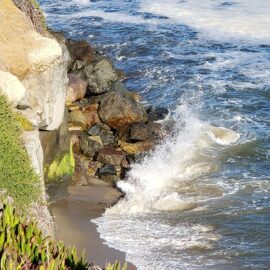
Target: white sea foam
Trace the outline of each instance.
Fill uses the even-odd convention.
[[[245,39],[251,41],[263,43],[270,43],[270,2],[267,0],[258,0],[254,1],[250,0],[239,0],[236,2],[230,2],[229,5],[220,0],[213,1],[209,0],[200,1],[196,0],[189,0],[185,1],[173,0],[168,1],[156,0],[154,1],[146,0],[141,2],[141,11],[148,12],[159,15],[168,16],[171,21],[186,24],[194,28],[208,38],[221,40],[240,39]]]

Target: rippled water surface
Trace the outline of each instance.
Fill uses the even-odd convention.
[[[131,90],[140,92],[149,103],[169,107],[177,123],[174,137],[169,138],[139,164],[134,165],[128,177],[118,185],[128,194],[125,199],[112,208],[107,210],[104,216],[96,220],[101,234],[107,244],[126,252],[128,260],[137,265],[139,270],[166,269],[269,269],[270,261],[270,165],[270,2],[266,0],[253,1],[249,0],[228,1],[212,0],[161,1],[87,0],[41,0],[42,6],[46,12],[48,23],[52,28],[63,31],[73,39],[86,39],[112,58],[116,66],[125,70],[127,74],[126,86]]]

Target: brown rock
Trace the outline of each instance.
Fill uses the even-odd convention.
[[[101,122],[98,113],[98,109],[99,105],[97,104],[90,104],[82,108],[83,115],[86,117],[87,123],[88,128],[96,124],[100,124]]]
[[[120,146],[122,150],[126,152],[128,154],[136,154],[149,151],[149,150],[153,149],[154,145],[153,142],[149,141],[145,141],[133,143],[129,143],[120,140],[119,143]]]
[[[85,130],[86,129],[92,126],[92,125],[101,123],[101,122],[98,115],[98,104],[91,104],[89,105],[88,105],[82,109],[83,111],[77,110],[79,111],[72,111],[69,116],[70,122],[76,125],[82,126]]]
[[[69,103],[71,103],[83,98],[85,96],[87,88],[87,82],[76,75],[72,73],[70,74],[68,74],[69,81],[68,85],[66,102]]]
[[[135,122],[145,122],[147,119],[146,114],[143,108],[132,96],[127,93],[121,92],[110,92],[112,93],[107,93],[105,97],[101,101],[100,107],[99,108],[98,113],[102,121],[113,128],[117,129]]]
[[[162,129],[162,125],[159,123],[150,122],[148,123],[138,123],[132,124],[130,128],[129,139],[132,141],[137,141],[158,140],[164,138],[165,134],[165,133]]]
[[[70,52],[72,59],[75,60],[85,61],[87,63],[91,63],[95,61],[95,50],[85,41],[70,41],[69,45],[68,43],[68,48]]]
[[[88,125],[89,127],[88,120],[84,114],[83,115],[82,111],[78,110],[79,111],[72,111],[69,115],[69,121],[73,124],[77,126],[81,126],[83,129],[87,129]]]
[[[117,166],[120,166],[125,157],[125,153],[122,151],[118,151],[114,149],[106,148],[102,148],[104,149],[99,150],[97,157],[97,161],[98,161],[104,164],[109,164]]]

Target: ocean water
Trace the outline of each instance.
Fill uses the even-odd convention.
[[[117,68],[123,68],[127,74],[126,86],[131,90],[138,91],[151,104],[168,107],[177,124],[173,135],[165,140],[140,163],[134,164],[127,178],[119,183],[119,187],[126,193],[126,197],[102,216],[94,221],[106,244],[125,252],[128,260],[136,265],[139,270],[200,269],[231,270],[250,269],[270,269],[270,55],[270,0],[238,0],[234,1],[208,0],[154,0],[41,0],[42,7],[45,11],[49,25],[75,39],[86,39],[112,58]]]

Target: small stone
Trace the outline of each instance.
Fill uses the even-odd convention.
[[[97,161],[98,161],[104,164],[111,164],[116,166],[120,166],[122,162],[125,157],[125,153],[122,151],[118,151],[114,149],[106,148],[102,148],[104,149],[99,150],[97,157]]]
[[[68,126],[68,130],[71,131],[83,131],[83,128],[80,126],[75,125],[71,123],[69,123]]]
[[[116,176],[117,175],[117,171],[115,166],[111,165],[104,165],[103,167],[99,169],[98,174],[99,176],[114,175]]]
[[[73,111],[80,110],[80,106],[79,105],[71,104],[72,105],[68,105],[67,108],[69,111]]]

